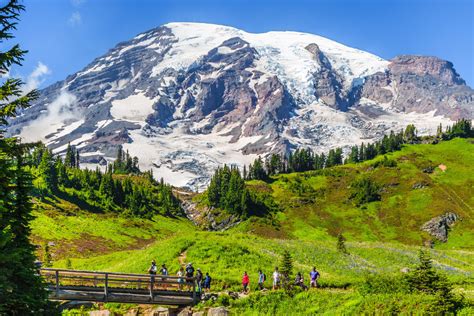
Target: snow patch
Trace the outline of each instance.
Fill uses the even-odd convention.
[[[154,111],[152,107],[155,101],[145,96],[143,91],[138,93],[130,95],[130,96],[124,99],[116,100],[112,100],[112,106],[110,110],[111,115],[116,119],[123,120],[145,124],[145,121],[148,115],[152,114]]]

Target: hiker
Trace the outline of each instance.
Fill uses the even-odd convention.
[[[185,272],[183,267],[181,265],[180,268],[177,274],[178,278],[178,289],[181,291],[183,288],[183,284],[184,286],[185,281],[183,277],[185,276]]]
[[[249,287],[249,277],[246,271],[245,271],[242,279],[243,291],[246,295],[247,294],[249,290],[248,285]]]
[[[312,271],[310,273],[310,285],[313,289],[314,288],[318,287],[317,280],[320,276],[319,272],[316,269],[316,267],[313,267]]]
[[[203,287],[205,292],[210,292],[211,280],[212,280],[211,277],[210,277],[208,272],[207,272],[203,282]]]
[[[167,276],[169,275],[168,270],[165,264],[162,264],[161,271],[160,269],[160,274],[163,276]],[[162,277],[163,285],[164,289],[168,288],[167,287],[166,282],[166,277]]]
[[[280,284],[280,276],[281,276],[278,270],[278,267],[275,267],[275,271],[273,273],[273,290],[275,290],[279,288]]]
[[[304,278],[300,271],[298,272],[295,278],[295,286],[298,286],[302,288],[300,289],[307,290],[308,288],[304,283]]]
[[[258,272],[258,288],[259,290],[263,290],[264,288],[264,283],[266,280],[266,275],[262,272],[261,268]]]
[[[194,275],[194,266],[193,268],[191,261],[186,267],[185,272],[186,270],[186,281],[188,290],[192,289],[191,288],[192,283]]]
[[[196,279],[197,289],[199,293],[202,291],[202,287],[203,275],[200,269],[201,268],[198,268],[196,274]]]
[[[156,261],[154,260],[152,260],[150,268],[149,267],[148,272],[150,275],[150,289],[153,289],[153,286],[155,282],[155,276],[157,272],[157,268],[158,269],[156,265]]]

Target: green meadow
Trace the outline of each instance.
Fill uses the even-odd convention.
[[[459,313],[467,315],[474,311],[470,302],[474,299],[474,167],[474,139],[455,139],[434,145],[429,144],[404,146],[403,150],[362,163],[344,165],[318,171],[278,175],[267,182],[251,181],[246,184],[253,189],[268,191],[279,209],[266,216],[249,218],[231,229],[221,232],[211,232],[200,229],[184,218],[157,215],[150,219],[128,218],[106,213],[92,213],[58,197],[35,201],[35,219],[31,224],[33,241],[40,246],[50,241],[53,266],[85,270],[146,273],[152,258],[167,265],[171,273],[176,273],[181,263],[190,262],[213,276],[213,291],[239,290],[241,277],[244,271],[249,272],[252,292],[248,297],[236,301],[223,294],[215,304],[228,305],[233,313],[249,315],[325,314],[421,314],[428,312],[434,298],[429,295],[398,293],[363,294],[358,290],[368,275],[373,273],[397,277],[401,275],[401,270],[416,265],[418,253],[428,241],[433,242],[433,248],[428,250],[433,260],[434,267],[453,283],[455,293],[464,295],[466,303]],[[267,284],[270,288],[270,275],[286,249],[293,258],[294,272],[302,271],[306,279],[310,269],[315,265],[321,273],[320,289],[288,295],[282,291],[260,293],[255,290],[258,268],[268,275]],[[427,221],[446,212],[455,212],[461,219],[450,229],[447,243],[440,242],[419,228]],[[351,201],[352,183],[361,176],[368,177],[380,187],[381,200],[357,206]],[[336,247],[338,234],[344,234],[348,254],[341,253]],[[384,159],[395,160],[396,166],[387,167],[380,163]],[[44,247],[40,247],[37,255],[42,256]],[[201,309],[210,303],[201,303]]]

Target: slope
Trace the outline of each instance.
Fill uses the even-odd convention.
[[[437,240],[427,233],[421,231],[421,226],[432,218],[451,212],[457,214],[460,218],[449,232],[447,243],[438,243],[435,247],[474,249],[474,222],[472,218],[474,206],[474,157],[472,153],[474,149],[474,139],[456,139],[434,145],[429,144],[407,145],[401,151],[381,156],[373,160],[358,164],[350,164],[317,171],[275,176],[270,183],[253,181],[248,184],[256,189],[269,191],[283,211],[274,215],[274,226],[265,224],[265,220],[247,223],[246,229],[260,235],[276,235],[303,240],[323,240],[336,237],[340,233],[350,240],[396,242],[414,245],[422,245],[424,241]],[[353,204],[351,197],[356,179],[368,178],[380,188],[381,200],[357,206]]]
[[[202,231],[184,219],[156,215],[151,219],[124,219],[109,213],[93,214],[78,210],[76,206],[59,198],[49,203],[37,201],[36,219],[32,223],[34,241],[55,243],[51,248],[54,266],[70,266],[74,268],[134,272],[144,272],[152,258],[167,264],[173,274],[178,270],[180,254],[186,251],[186,259],[214,275],[218,287],[230,286],[235,288],[239,283],[240,272],[249,270],[253,279],[258,268],[265,268],[267,272],[277,263],[284,249],[289,250],[293,256],[297,270],[307,271],[312,265],[317,265],[324,275],[322,286],[343,287],[361,282],[364,271],[395,272],[414,263],[417,252],[424,240],[432,238],[419,228],[424,222],[449,210],[459,215],[461,219],[450,229],[447,243],[435,243],[432,253],[438,268],[444,270],[452,279],[461,284],[467,281],[474,265],[472,208],[474,204],[473,193],[474,178],[472,170],[473,159],[472,155],[473,139],[455,139],[434,145],[409,145],[399,152],[388,155],[388,159],[396,162],[396,167],[385,167],[379,163],[384,157],[362,163],[329,168],[319,172],[297,173],[277,176],[269,183],[253,181],[247,184],[257,190],[271,191],[281,210],[266,217],[253,217],[225,232]],[[353,206],[350,199],[350,183],[364,173],[382,186],[381,201],[372,202],[360,207]],[[345,257],[335,248],[338,233],[343,233],[348,240],[347,245],[350,255]],[[447,167],[444,172],[436,168],[431,174],[422,171],[443,164]],[[86,240],[97,246],[88,249],[80,248]],[[419,189],[413,185],[423,183]]]

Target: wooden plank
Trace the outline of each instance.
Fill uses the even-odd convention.
[[[177,305],[181,306],[193,304],[193,299],[190,297],[182,297],[164,296],[158,295],[154,296],[152,301],[148,295],[134,295],[115,293],[110,293],[107,300],[109,302],[128,303],[151,304],[156,304]],[[103,292],[90,292],[60,291],[57,296],[50,298],[56,300],[78,300],[85,301],[104,302],[104,297]]]

